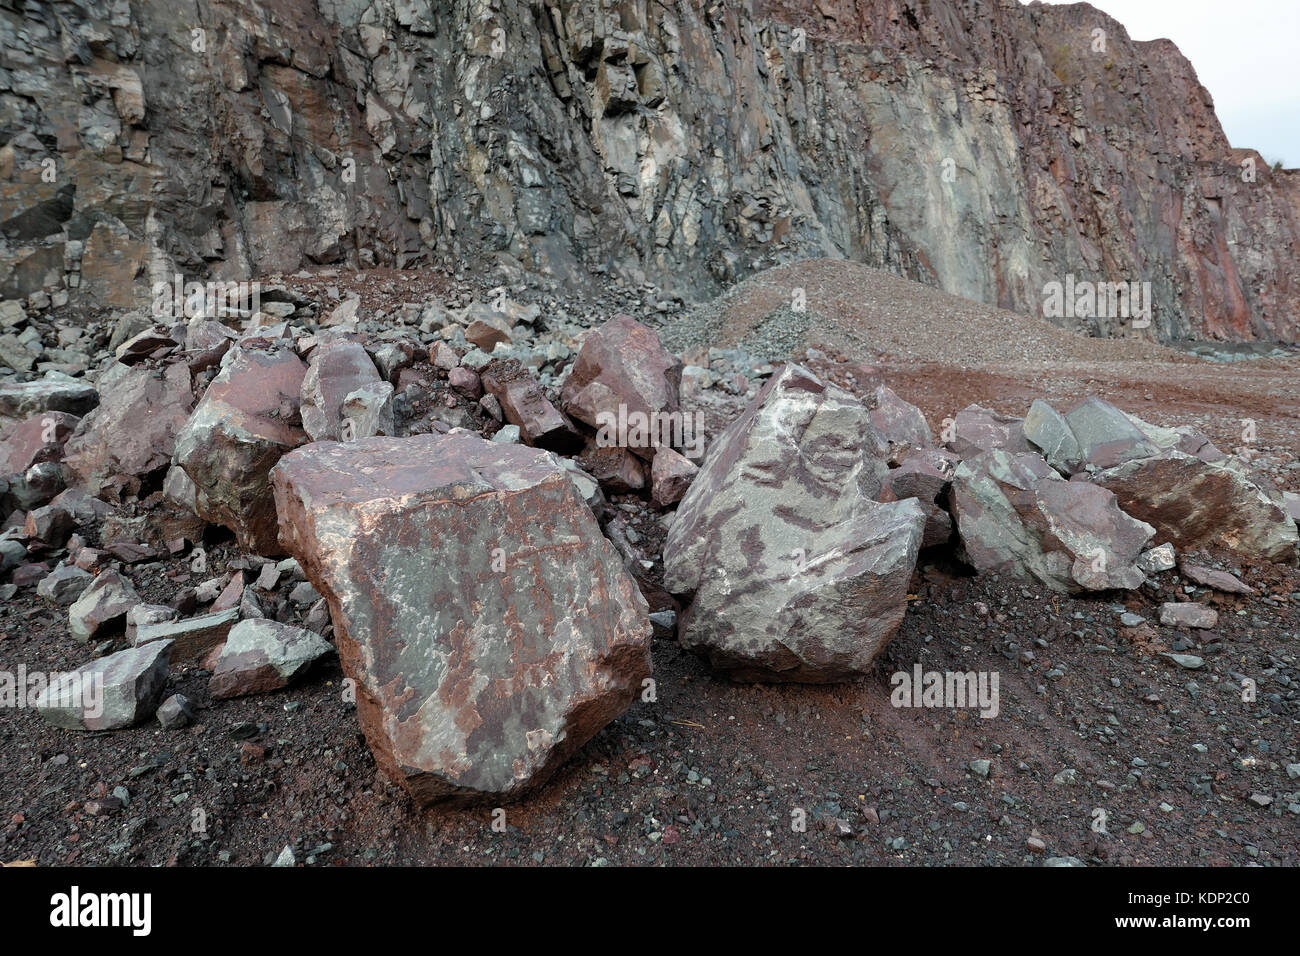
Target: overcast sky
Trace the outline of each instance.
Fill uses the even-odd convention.
[[[1219,119],[1232,146],[1256,148],[1271,163],[1282,160],[1288,168],[1300,167],[1300,0],[1090,0],[1091,4],[1121,22],[1134,40],[1171,39],[1192,63],[1202,84],[1211,92]]]

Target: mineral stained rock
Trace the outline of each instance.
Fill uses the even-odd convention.
[[[849,393],[825,383],[802,367],[786,364],[716,441],[680,506],[664,547],[665,585],[671,592],[692,594],[691,604],[678,621],[682,646],[701,652],[714,667],[739,680],[829,682],[861,676],[894,633],[904,615],[907,591],[927,516],[918,501],[878,502],[888,449],[871,423],[867,408]]]
[[[648,607],[566,472],[550,453],[457,432],[400,439],[380,438],[310,444],[283,457],[272,474],[284,543],[328,602],[344,672],[355,681],[359,720],[379,764],[420,802],[511,801],[541,783],[570,755],[630,705],[650,671]]]

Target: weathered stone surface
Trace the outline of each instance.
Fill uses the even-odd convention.
[[[699,470],[698,466],[671,448],[660,447],[656,452],[651,468],[651,492],[652,500],[657,507],[665,508],[677,503],[685,494]]]
[[[179,663],[199,658],[227,640],[227,636],[239,620],[240,614],[236,607],[190,618],[137,625],[134,640],[135,646],[139,647],[158,641],[169,641],[169,660],[173,663]]]
[[[176,441],[175,461],[195,485],[193,506],[200,517],[233,530],[243,550],[266,555],[279,554],[275,508],[268,475],[283,453],[307,441],[307,435],[300,426],[299,397],[307,367],[291,351],[239,348],[227,366],[215,377]]]
[[[658,334],[626,314],[619,314],[588,334],[561,391],[561,408],[575,419],[597,429],[606,420],[620,421],[620,407],[623,421],[635,414],[654,422],[662,414],[679,412],[682,363],[662,347]],[[648,444],[641,447],[629,445],[630,450],[648,461],[654,457],[656,447]]]
[[[348,394],[340,407],[343,423],[341,427],[342,437],[347,440],[378,436],[392,436],[395,430],[393,403],[394,387],[386,381],[376,381],[361,386]]]
[[[301,386],[301,418],[304,429],[313,440],[337,440],[341,439],[342,405],[348,395],[365,385],[381,381],[375,366],[361,344],[348,340],[332,340],[322,344],[315,353]]]
[[[470,369],[459,366],[448,371],[448,383],[451,388],[461,394],[471,399],[476,400],[482,396],[482,384],[479,375]]]
[[[890,445],[892,460],[900,461],[909,449],[927,448],[933,445],[933,436],[925,417],[919,408],[905,401],[885,385],[879,385],[868,402],[871,420],[877,431]]]
[[[379,764],[419,800],[511,800],[538,783],[632,701],[649,671],[649,626],[646,603],[555,457],[523,446],[496,444],[464,432],[309,445],[285,456],[272,474],[284,541],[329,605],[344,671],[356,681],[358,716]]]
[[[1135,563],[1155,529],[1121,512],[1115,496],[1087,482],[1066,481],[1037,454],[1012,454],[998,449],[961,462],[954,476],[950,497],[965,558],[977,570],[1036,580],[1056,590],[1072,592],[1139,587],[1146,578]]]
[[[1249,596],[1257,594],[1257,590],[1246,584],[1231,573],[1205,567],[1184,561],[1180,566],[1180,571],[1185,578],[1194,583],[1226,593]]]
[[[110,498],[120,495],[134,495],[139,489],[143,478],[169,465],[177,437],[194,406],[189,367],[183,363],[175,363],[158,370],[142,364],[134,367],[112,364],[100,378],[101,404],[83,418],[65,447],[65,467],[71,483],[96,496]]]
[[[73,604],[93,581],[93,575],[75,566],[60,565],[37,585],[37,596],[60,606],[67,606]]]
[[[958,413],[951,425],[951,437],[945,437],[945,446],[964,460],[992,450],[1001,450],[1013,455],[1032,451],[1023,433],[1023,419],[1007,416],[977,405],[971,405]]]
[[[174,694],[163,701],[157,709],[156,715],[160,725],[167,730],[180,729],[191,723],[193,716],[191,701],[185,696],[180,694]]]
[[[585,471],[594,477],[606,491],[619,494],[638,491],[645,487],[646,480],[645,471],[639,458],[629,449],[616,446],[606,447],[591,447],[581,456],[580,463]]]
[[[97,575],[94,581],[69,608],[69,629],[74,639],[84,643],[105,633],[124,626],[127,612],[142,601],[130,581],[115,571],[107,570]]]
[[[1203,629],[1215,627],[1218,621],[1218,613],[1214,609],[1202,604],[1193,602],[1163,603],[1159,610],[1160,625]]]
[[[490,355],[498,344],[508,344],[511,340],[508,329],[503,328],[499,325],[489,323],[481,319],[475,319],[466,328],[464,333],[466,341]]]
[[[242,621],[231,630],[219,657],[208,686],[214,700],[269,692],[288,686],[318,660],[334,650],[332,645],[310,630],[263,619]]]
[[[1125,512],[1154,526],[1159,540],[1171,542],[1182,552],[1205,547],[1230,549],[1253,557],[1277,561],[1287,560],[1294,554],[1299,537],[1296,524],[1288,515],[1279,496],[1256,484],[1244,466],[1231,459],[1211,464],[1176,450],[1167,450],[1157,457],[1133,460],[1094,474],[1090,480],[1114,493]]]
[[[1118,408],[1096,397],[1088,397],[1059,413],[1041,400],[1035,401],[1024,423],[1024,433],[1029,442],[1042,452],[1049,464],[1064,474],[1070,475],[1084,471],[1092,472],[1114,466],[1130,460],[1150,457],[1160,453],[1161,448],[1150,440],[1136,421]]]
[[[90,662],[52,683],[34,702],[38,712],[48,722],[66,729],[96,731],[125,728],[139,723],[153,715],[164,693],[169,673],[166,642],[159,642],[145,647],[127,649]]]
[[[926,516],[917,501],[878,503],[886,451],[865,407],[850,394],[793,364],[782,367],[735,421],[717,439],[680,506],[664,547],[665,587],[677,594],[693,593],[691,604],[678,621],[682,646],[704,653],[715,667],[740,680],[836,681],[861,676],[896,630],[902,615]]]
[[[547,399],[539,384],[514,361],[492,364],[482,372],[481,379],[484,389],[498,399],[507,421],[519,427],[523,438],[529,445],[561,452],[572,451],[581,446],[581,439],[567,419]]]

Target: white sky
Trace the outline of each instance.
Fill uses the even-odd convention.
[[[1217,114],[1232,147],[1254,147],[1271,163],[1282,160],[1288,168],[1300,167],[1300,0],[1090,0],[1091,4],[1122,23],[1134,40],[1171,39],[1192,63],[1201,82],[1213,97]],[[1043,0],[1052,4],[1063,0]]]

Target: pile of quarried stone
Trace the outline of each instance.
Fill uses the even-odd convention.
[[[605,496],[633,496],[668,525],[662,584],[684,607],[674,623],[678,640],[735,680],[825,682],[861,677],[900,626],[919,552],[946,547],[972,567],[1074,593],[1136,588],[1186,550],[1214,546],[1277,562],[1293,558],[1297,542],[1296,509],[1193,429],[1156,428],[1094,397],[1060,409],[1036,401],[1022,421],[971,405],[934,437],[923,414],[882,385],[864,401],[796,364],[782,365],[705,451],[680,396],[682,365],[650,329],[623,315],[590,332],[557,393],[499,347],[520,330],[492,310],[465,310],[462,333],[426,343],[366,337],[348,316],[311,329],[280,315],[253,315],[242,331],[210,318],[146,328],[123,340],[93,383],[60,375],[0,388],[0,474],[9,528],[0,537],[6,598],[27,587],[68,611],[70,637],[95,649],[79,673],[104,683],[97,714],[51,692],[40,712],[64,728],[128,727],[156,714],[166,727],[185,723],[192,705],[167,691],[171,667],[202,663],[214,699],[278,690],[336,651],[355,692],[359,720],[379,765],[422,803],[513,799],[535,787],[651,686],[651,630],[673,616],[649,612],[656,590],[621,512]],[[229,528],[244,557],[163,605],[141,600],[131,570],[177,555],[203,576],[207,526]],[[1203,627],[1201,606],[1167,605],[1161,620]]]

